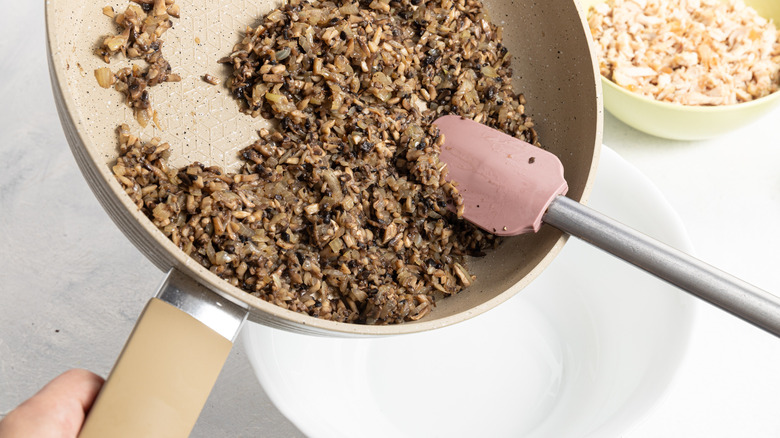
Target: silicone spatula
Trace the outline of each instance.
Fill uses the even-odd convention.
[[[602,249],[780,338],[780,298],[656,240],[564,196],[567,190],[562,164],[554,154],[481,124],[456,116],[444,116],[434,121],[445,138],[439,159],[447,165],[449,179],[456,182],[464,202],[463,217],[484,230],[506,236],[538,231],[543,222]]]

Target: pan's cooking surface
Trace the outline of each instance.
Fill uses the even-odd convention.
[[[313,326],[340,331],[371,333],[389,333],[431,328],[475,315],[505,300],[539,273],[564,243],[558,232],[546,228],[536,235],[513,238],[491,255],[471,262],[471,270],[479,279],[467,292],[440,302],[435,311],[416,327],[351,327],[317,320],[282,310],[231,287],[186,257],[141,215],[122,192],[109,169],[116,156],[116,127],[122,122],[146,139],[156,136],[172,145],[171,165],[177,166],[194,161],[230,168],[237,164],[237,151],[253,142],[266,122],[241,113],[225,86],[207,84],[201,77],[207,73],[226,81],[228,70],[216,61],[229,54],[246,26],[252,25],[264,12],[276,7],[277,3],[251,0],[220,2],[197,0],[181,4],[181,16],[162,37],[164,55],[183,80],[177,83],[165,83],[151,88],[152,102],[158,112],[163,131],[151,125],[142,130],[116,90],[99,88],[92,71],[107,65],[92,52],[104,36],[117,31],[111,20],[101,10],[107,4],[122,13],[129,2],[89,3],[73,0],[50,0],[47,11],[53,66],[61,93],[57,104],[67,109],[64,124],[78,162],[101,202],[129,238],[162,269],[175,266],[198,278],[206,284],[254,307],[252,319],[296,329]],[[513,56],[515,86],[528,100],[527,111],[535,119],[543,146],[562,158],[573,199],[581,199],[589,190],[589,184],[601,139],[600,87],[587,42],[587,31],[572,1],[497,1],[487,3],[493,22],[505,26],[504,41]],[[109,66],[113,71],[129,64],[120,55]]]
[[[255,119],[239,112],[236,101],[223,85],[212,85],[201,79],[206,73],[224,79],[229,72],[227,67],[216,62],[229,54],[241,37],[240,33],[273,5],[269,2],[251,1],[219,2],[196,0],[181,3],[181,17],[172,19],[174,26],[160,37],[164,41],[162,52],[173,68],[182,78],[181,82],[170,82],[149,88],[153,107],[159,113],[162,130],[157,129],[152,122],[143,130],[134,119],[132,111],[123,101],[123,96],[112,88],[104,89],[97,87],[93,72],[96,68],[108,67],[115,71],[132,63],[120,55],[113,57],[109,65],[93,54],[93,49],[102,41],[102,37],[115,34],[117,27],[102,11],[103,4],[79,2],[64,2],[73,8],[69,21],[78,32],[61,42],[60,46],[67,47],[65,59],[69,66],[66,70],[68,86],[76,92],[73,96],[84,124],[84,133],[93,141],[93,145],[102,155],[102,159],[109,164],[115,160],[117,143],[115,129],[122,122],[128,123],[132,131],[145,138],[158,137],[172,145],[171,163],[176,167],[195,161],[227,168],[238,163],[237,150],[251,144],[257,137],[256,130],[268,124],[261,118]],[[117,13],[124,12],[129,2],[113,1],[109,3]]]

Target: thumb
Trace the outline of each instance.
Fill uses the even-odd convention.
[[[103,379],[95,374],[85,370],[74,369],[65,372],[46,385],[36,394],[7,415],[0,423],[0,438],[34,437],[47,438],[71,438],[76,437],[84,421],[86,412],[92,404],[103,383]]]

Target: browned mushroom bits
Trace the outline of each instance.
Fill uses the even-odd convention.
[[[524,97],[512,92],[508,50],[501,44],[501,29],[488,22],[478,0],[440,0],[309,2],[295,0],[267,14],[222,61],[232,66],[232,76],[226,83],[247,113],[275,120],[273,130],[260,130],[260,139],[240,153],[246,163],[234,175],[196,163],[177,170],[167,167],[168,145],[155,140],[145,143],[120,127],[120,156],[113,170],[134,201],[177,246],[226,281],[278,306],[326,319],[353,323],[386,324],[418,319],[429,313],[438,298],[456,293],[474,281],[464,265],[465,256],[480,256],[499,240],[462,220],[446,206],[461,206],[458,189],[446,180],[446,168],[438,159],[443,138],[431,123],[442,114],[457,114],[490,125],[524,140],[537,144],[533,123],[524,113]]]
[[[133,109],[136,120],[144,128],[151,119],[159,128],[158,114],[152,107],[151,97],[148,88],[167,82],[178,82],[182,78],[174,72],[162,53],[163,42],[161,38],[165,32],[173,26],[171,18],[178,18],[180,14],[179,6],[172,0],[134,0],[123,13],[115,14],[113,8],[109,6],[103,8],[104,15],[109,16],[120,29],[118,34],[105,37],[94,53],[109,64],[112,57],[121,53],[127,60],[142,59],[148,64],[143,69],[137,65],[126,66],[113,73],[106,67],[95,70],[95,75],[99,85],[108,89],[111,85],[125,96],[126,103]]]

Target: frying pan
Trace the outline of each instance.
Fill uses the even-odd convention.
[[[209,85],[200,78],[206,73],[224,80],[230,72],[216,61],[230,53],[244,29],[280,3],[266,0],[235,0],[217,3],[206,0],[179,1],[182,15],[163,36],[165,56],[183,81],[152,87],[151,93],[163,130],[151,124],[142,130],[117,91],[98,87],[93,71],[107,65],[92,52],[104,36],[115,33],[115,26],[101,11],[106,4],[121,13],[129,1],[48,0],[46,5],[49,63],[56,104],[66,137],[81,171],[99,201],[125,235],[162,271],[167,272],[156,298],[145,309],[87,420],[82,436],[173,436],[189,434],[244,319],[290,331],[323,336],[376,336],[419,332],[445,326],[473,317],[507,300],[533,280],[560,251],[567,238],[552,227],[543,227],[538,233],[510,238],[485,257],[468,260],[470,270],[478,278],[466,291],[438,302],[434,310],[420,321],[388,326],[367,326],[327,321],[283,309],[233,287],[182,253],[135,207],[110,170],[117,157],[117,125],[126,123],[145,140],[157,137],[171,144],[171,166],[180,166],[196,161],[234,171],[239,165],[237,151],[251,144],[266,121],[243,114],[226,87]],[[584,202],[590,190],[601,143],[602,121],[601,90],[586,23],[575,0],[486,0],[492,22],[505,26],[504,43],[513,55],[514,87],[527,97],[526,112],[533,116],[543,146],[563,161],[571,199]],[[127,66],[127,60],[112,60],[111,69]]]

